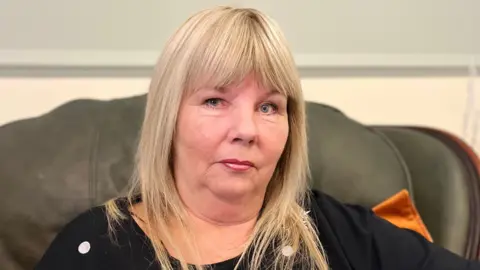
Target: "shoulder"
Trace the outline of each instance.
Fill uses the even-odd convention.
[[[326,248],[327,254],[338,261],[345,260],[356,269],[421,269],[425,270],[432,269],[480,269],[480,264],[467,261],[452,253],[428,241],[419,234],[413,231],[399,228],[375,215],[372,210],[361,206],[344,204],[325,194],[317,191],[312,191],[310,201],[311,215],[319,231],[321,240],[329,243]],[[337,247],[329,252],[328,248]]]
[[[361,230],[366,233],[365,229],[367,229],[373,217],[373,211],[364,207],[357,205],[345,204],[326,194],[315,190],[310,193],[310,202],[312,214],[315,215],[315,220],[318,222],[326,222],[334,225],[336,231],[343,230],[347,232],[351,230]]]
[[[399,228],[374,214],[372,210],[361,206],[344,204],[325,194],[317,191],[312,191],[310,201],[311,215],[319,231],[321,241],[326,243],[325,247],[327,254],[333,263],[350,265],[357,269],[396,269],[425,270],[434,269],[438,270],[445,269],[471,269],[480,270],[480,264],[476,262],[470,262],[449,251],[429,242],[419,234],[413,231]]]
[[[109,225],[105,206],[98,206],[85,211],[70,222],[59,232],[50,245],[35,269],[39,270],[48,269],[96,269],[97,265],[104,264],[107,259],[112,256],[116,249],[116,244],[112,235],[109,231]],[[123,210],[123,203],[118,201],[119,208]]]

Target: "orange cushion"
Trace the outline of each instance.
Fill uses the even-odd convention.
[[[432,238],[421,218],[409,195],[409,192],[404,189],[379,204],[372,209],[376,215],[401,228],[409,229],[417,232],[422,235],[431,242],[433,242]]]

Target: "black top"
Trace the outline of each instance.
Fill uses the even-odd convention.
[[[400,270],[445,270],[449,269],[456,270],[472,269],[480,270],[480,263],[467,261],[454,254],[431,243],[415,232],[398,228],[373,214],[371,210],[358,206],[341,204],[334,199],[322,193],[313,191],[309,214],[313,219],[318,229],[321,242],[327,254],[327,258],[331,269],[336,270],[370,270],[377,269]],[[116,235],[116,243],[111,241],[108,235],[105,208],[101,207],[94,208],[84,213],[67,225],[57,236],[35,269],[40,270],[85,270],[114,269],[118,270],[129,269],[142,270],[147,269],[151,270],[160,269],[156,262],[152,245],[144,233],[129,214],[127,206],[124,202],[120,208],[129,217],[122,224]],[[237,261],[237,257],[229,260],[212,265],[215,270],[232,269]]]

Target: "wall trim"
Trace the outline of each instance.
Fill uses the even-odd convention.
[[[160,52],[156,51],[122,51],[100,50],[96,51],[92,50],[0,50],[0,66],[38,66],[103,67],[142,67],[153,66]],[[480,62],[480,54],[471,55],[465,54],[294,54],[297,65],[301,68],[336,67],[438,67],[463,67],[467,66],[475,59]]]
[[[45,76],[65,76],[62,74],[104,74],[124,76],[131,74],[135,76],[148,76],[159,55],[159,51],[150,51],[72,50],[0,50],[0,76],[8,76],[18,74],[22,76],[26,73],[33,72],[33,76],[37,74],[48,74]],[[294,54],[294,58],[301,73],[313,76],[331,75],[347,73],[351,75],[353,73],[367,74],[386,73],[392,75],[403,73],[414,74],[438,74],[442,75],[449,74],[453,75],[468,74],[468,70],[471,65],[480,66],[480,54],[345,54]]]

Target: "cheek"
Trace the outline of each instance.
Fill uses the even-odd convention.
[[[186,154],[185,158],[196,156],[200,156],[205,157],[214,153],[216,147],[220,144],[222,136],[222,129],[221,127],[222,123],[212,118],[206,117],[201,117],[196,110],[186,110],[179,116],[177,130],[178,135],[177,140],[178,150],[182,150],[190,153],[182,153]]]
[[[272,158],[279,159],[281,154],[282,154],[286,144],[288,138],[289,130],[288,120],[279,123],[274,124],[276,125],[265,125],[262,131],[263,135],[263,139],[266,150],[268,150],[269,154]]]

